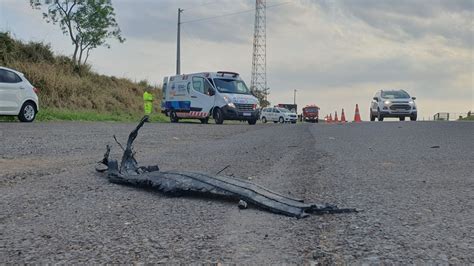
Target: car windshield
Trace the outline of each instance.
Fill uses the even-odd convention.
[[[285,108],[276,108],[279,110],[284,113],[293,113],[291,111]]]
[[[230,79],[214,79],[214,82],[218,91],[222,93],[229,93],[246,94],[250,94],[250,90],[247,87],[244,82],[240,80]]]
[[[387,99],[403,99],[410,98],[410,96],[404,91],[382,91],[381,97]]]

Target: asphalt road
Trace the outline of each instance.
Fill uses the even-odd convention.
[[[167,263],[192,262],[263,264],[282,263],[436,263],[447,264],[474,263],[474,176],[473,172],[474,122],[412,122],[408,121],[335,125],[313,124],[282,125],[278,124],[259,124],[252,126],[245,124],[213,125],[189,124],[145,124],[135,143],[136,157],[141,165],[159,164],[162,170],[187,170],[214,174],[229,166],[221,175],[248,179],[282,193],[303,198],[308,202],[330,203],[363,209],[361,213],[312,216],[300,220],[252,208],[240,210],[235,202],[199,197],[169,197],[156,192],[109,183],[104,177],[94,171],[95,163],[101,159],[107,144],[113,144],[113,133],[123,142],[136,124],[96,123],[0,123],[0,263],[81,263],[108,262],[112,263],[157,262]],[[111,156],[120,157],[120,148],[115,144]]]

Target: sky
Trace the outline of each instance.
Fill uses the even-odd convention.
[[[267,82],[270,89],[269,101],[273,104],[284,103],[293,103],[295,90],[298,107],[316,103],[321,109],[321,115],[338,112],[343,108],[349,121],[354,117],[355,104],[359,104],[362,120],[368,120],[370,102],[376,91],[382,89],[403,89],[416,98],[420,120],[432,119],[434,114],[440,112],[463,113],[474,109],[474,1],[470,0],[267,0]],[[137,81],[145,79],[153,84],[160,85],[164,77],[175,74],[176,64],[176,36],[177,8],[183,8],[181,34],[181,72],[186,73],[226,70],[238,72],[249,86],[251,75],[255,0],[114,0],[113,4],[117,21],[126,40],[122,45],[113,39],[109,42],[111,49],[99,48],[92,51],[89,60],[95,71],[103,74],[129,78]],[[50,44],[57,54],[71,55],[74,49],[68,36],[62,34],[58,26],[46,23],[40,11],[31,9],[28,0],[0,0],[0,30],[11,32],[15,38],[25,41],[38,41]],[[199,19],[221,16],[213,19]]]

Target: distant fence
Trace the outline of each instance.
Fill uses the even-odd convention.
[[[465,118],[465,117],[474,115],[474,114],[470,112],[464,113],[445,112],[444,112],[438,112],[440,113],[436,113],[433,117],[433,120],[444,121],[457,120],[461,118]]]

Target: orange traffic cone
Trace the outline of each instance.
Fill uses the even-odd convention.
[[[339,122],[337,114],[337,111],[335,111],[334,123],[335,122]]]
[[[343,123],[347,122],[345,116],[344,109],[342,109],[341,118],[340,122],[341,121]]]
[[[359,110],[358,104],[356,104],[355,114],[354,117],[354,121],[352,122],[362,122],[360,115]]]

